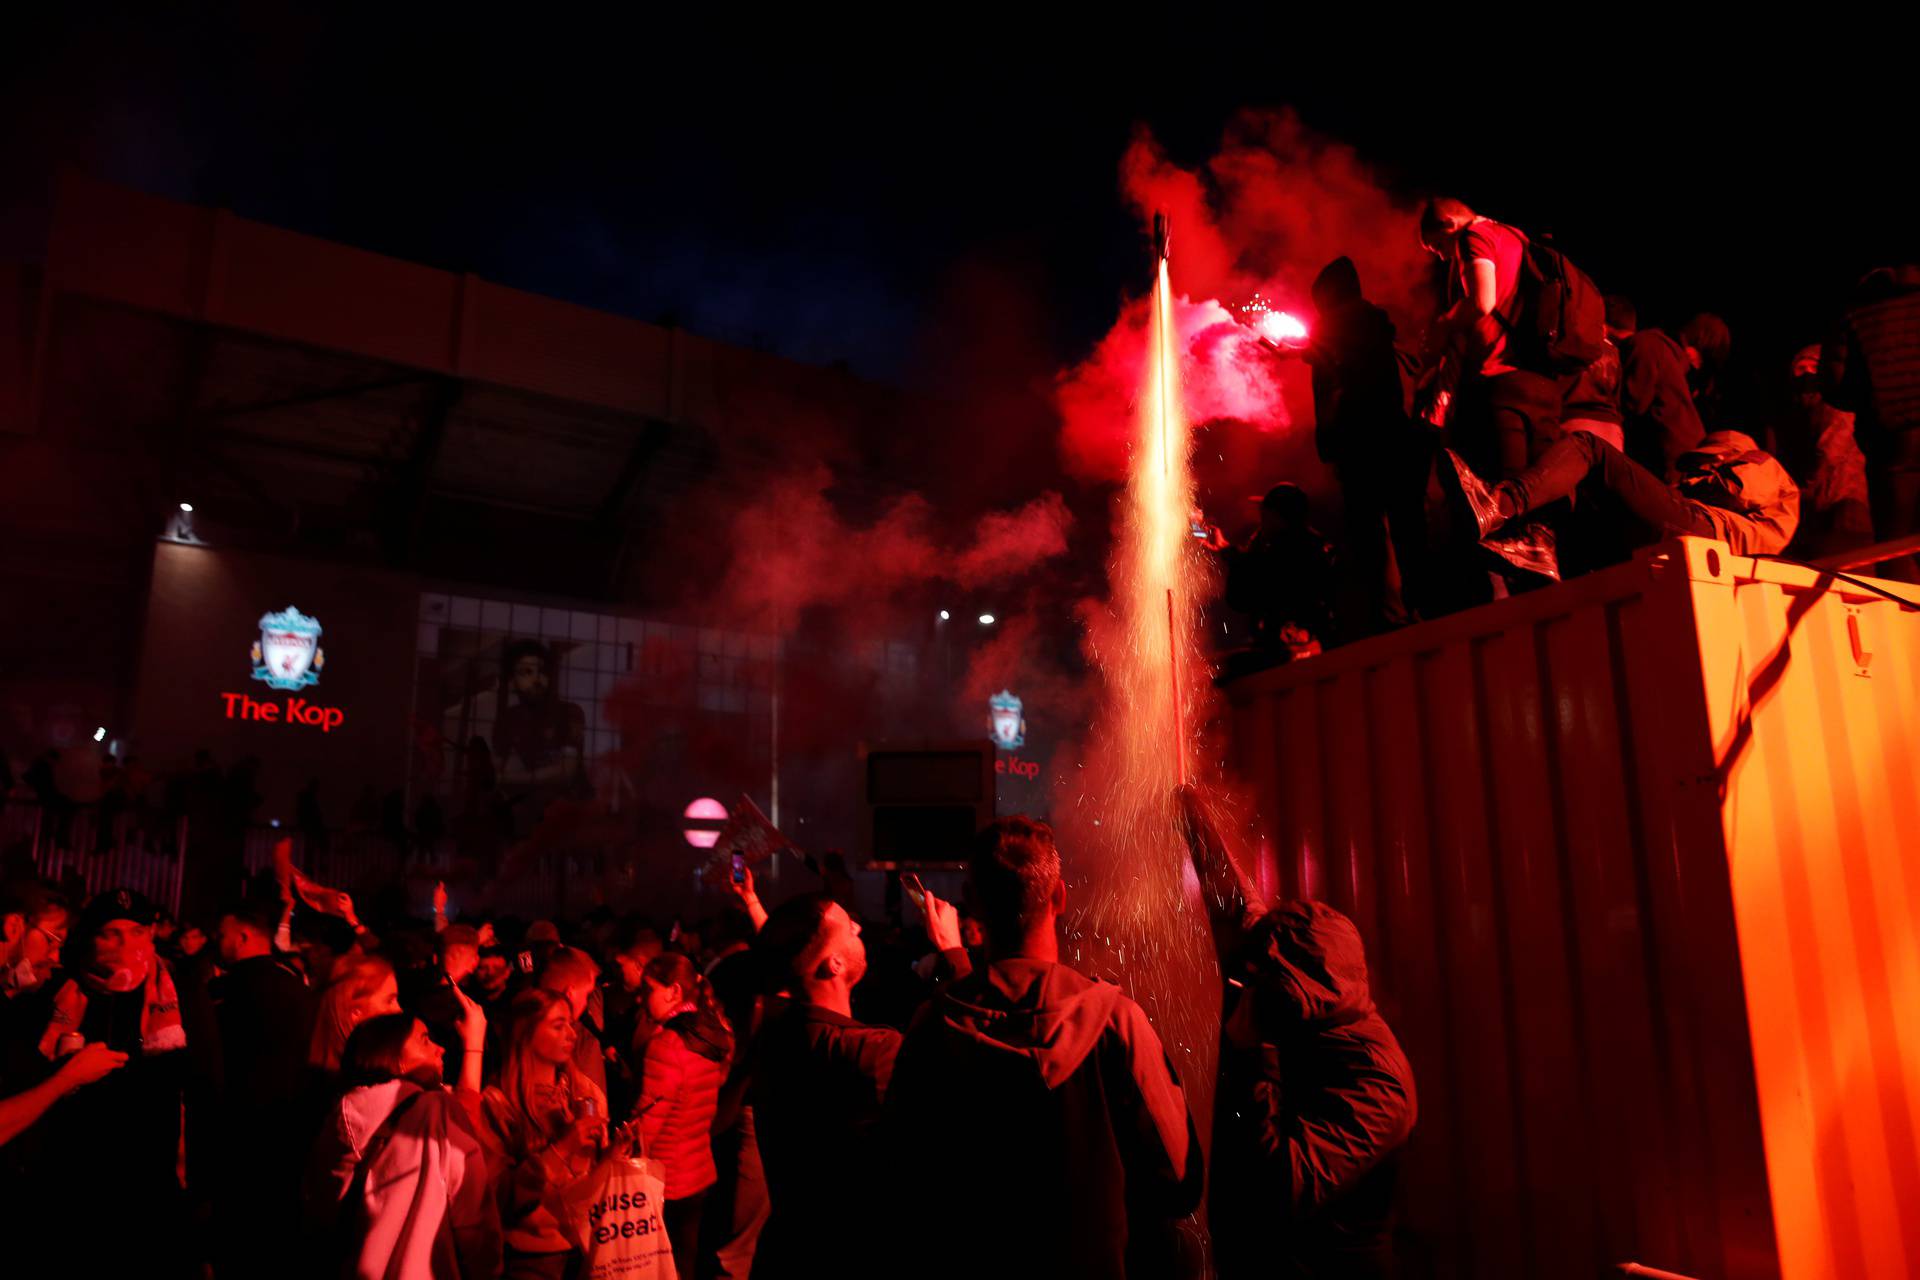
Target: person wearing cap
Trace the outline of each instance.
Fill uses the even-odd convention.
[[[49,1065],[61,1063],[82,1046],[99,1043],[129,1056],[124,1067],[55,1106],[42,1127],[40,1194],[30,1206],[16,1206],[44,1240],[59,1242],[69,1268],[81,1274],[169,1275],[180,1269],[186,1248],[186,1204],[178,1173],[183,1095],[190,1069],[179,998],[172,971],[156,953],[151,932],[157,913],[153,903],[137,891],[121,888],[95,895],[73,925],[68,960],[86,965],[59,983],[38,1049]],[[100,1189],[102,1174],[111,1174],[111,1213],[91,1190]]]
[[[1217,527],[1207,526],[1204,546],[1218,554],[1226,571],[1226,603],[1247,617],[1252,631],[1252,651],[1244,662],[1233,664],[1251,670],[1317,654],[1331,634],[1335,559],[1332,544],[1309,523],[1310,500],[1298,485],[1282,481],[1257,499],[1260,525],[1238,546],[1231,545]]]

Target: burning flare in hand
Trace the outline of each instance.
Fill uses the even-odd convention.
[[[1244,322],[1250,325],[1266,340],[1278,346],[1295,347],[1305,345],[1309,336],[1309,329],[1303,321],[1290,312],[1273,310],[1262,296],[1257,293],[1239,308]]]

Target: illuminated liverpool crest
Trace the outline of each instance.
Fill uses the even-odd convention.
[[[267,613],[259,619],[260,637],[252,646],[251,655],[254,666],[252,677],[280,690],[298,690],[317,684],[324,664],[324,655],[318,644],[322,629],[317,618],[303,614],[290,605],[284,611]]]
[[[1025,726],[1022,699],[1005,689],[989,698],[991,738],[999,748],[1014,751],[1024,745]]]

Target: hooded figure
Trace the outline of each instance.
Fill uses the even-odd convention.
[[[1233,864],[1192,788],[1180,793],[1186,837],[1200,875],[1226,982],[1218,1090],[1215,1098],[1209,1218],[1221,1277],[1383,1277],[1393,1273],[1390,1230],[1399,1155],[1418,1117],[1414,1074],[1395,1036],[1372,1003],[1361,937],[1351,920],[1323,902],[1287,902],[1269,910]]]
[[[1311,286],[1317,320],[1311,339],[1300,353],[1311,369],[1316,445],[1320,458],[1334,468],[1344,499],[1346,571],[1360,614],[1342,619],[1350,636],[1367,635],[1409,623],[1425,589],[1424,492],[1432,451],[1410,424],[1411,369],[1395,347],[1395,327],[1385,311],[1365,299],[1354,262],[1342,255],[1323,268]]]
[[[1056,915],[1037,888],[1026,916],[1027,946],[986,907],[991,962],[924,1007],[900,1048],[886,1112],[895,1190],[901,1201],[892,1221],[911,1225],[907,1271],[923,1277],[1138,1277],[1176,1274],[1175,1220],[1199,1206],[1204,1168],[1182,1087],[1144,1011],[1116,986],[1086,977],[1045,954],[1030,939],[1051,937]],[[987,829],[983,842],[1020,853],[1037,847],[1047,864],[1028,883],[1058,885],[1058,863],[1046,825],[1014,817]],[[972,892],[984,898],[981,853],[972,862]]]
[[[467,1108],[449,1089],[422,1087],[412,1080],[394,1079],[349,1089],[317,1137],[310,1163],[304,1208],[324,1239],[342,1241],[350,1251],[344,1260],[352,1275],[370,1277],[485,1277],[497,1274],[501,1258],[501,1226],[483,1138]]]
[[[1198,1206],[1202,1165],[1181,1088],[1143,1010],[1112,984],[1091,979],[1066,966],[1014,958],[993,963],[927,1007],[905,1041],[895,1067],[888,1126],[899,1143],[936,1131],[951,1138],[933,1149],[921,1144],[902,1170],[902,1191],[912,1198],[911,1220],[927,1226],[927,1211],[954,1230],[936,1232],[940,1257],[915,1259],[921,1275],[1111,1277],[1166,1274],[1165,1224]],[[994,1223],[991,1232],[966,1227],[974,1221]]]
[[[1389,1232],[1399,1150],[1411,1132],[1417,1109],[1412,1071],[1397,1041],[1370,998],[1362,941],[1353,922],[1324,902],[1283,903],[1258,920],[1241,946],[1223,1033],[1210,1208],[1222,1274],[1373,1276],[1390,1272]],[[1274,1266],[1274,1225],[1283,1224],[1282,1266]]]

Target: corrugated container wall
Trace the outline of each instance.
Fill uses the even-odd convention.
[[[1876,590],[1920,596],[1910,584],[1843,581],[1797,565],[1730,556],[1721,543],[1683,538],[1627,565],[1244,679],[1228,687],[1236,769],[1257,800],[1269,877],[1283,894],[1323,898],[1351,914],[1367,937],[1377,997],[1415,1064],[1423,1108],[1402,1188],[1408,1275],[1589,1276],[1630,1260],[1695,1276],[1902,1277],[1920,1275],[1920,617]]]

